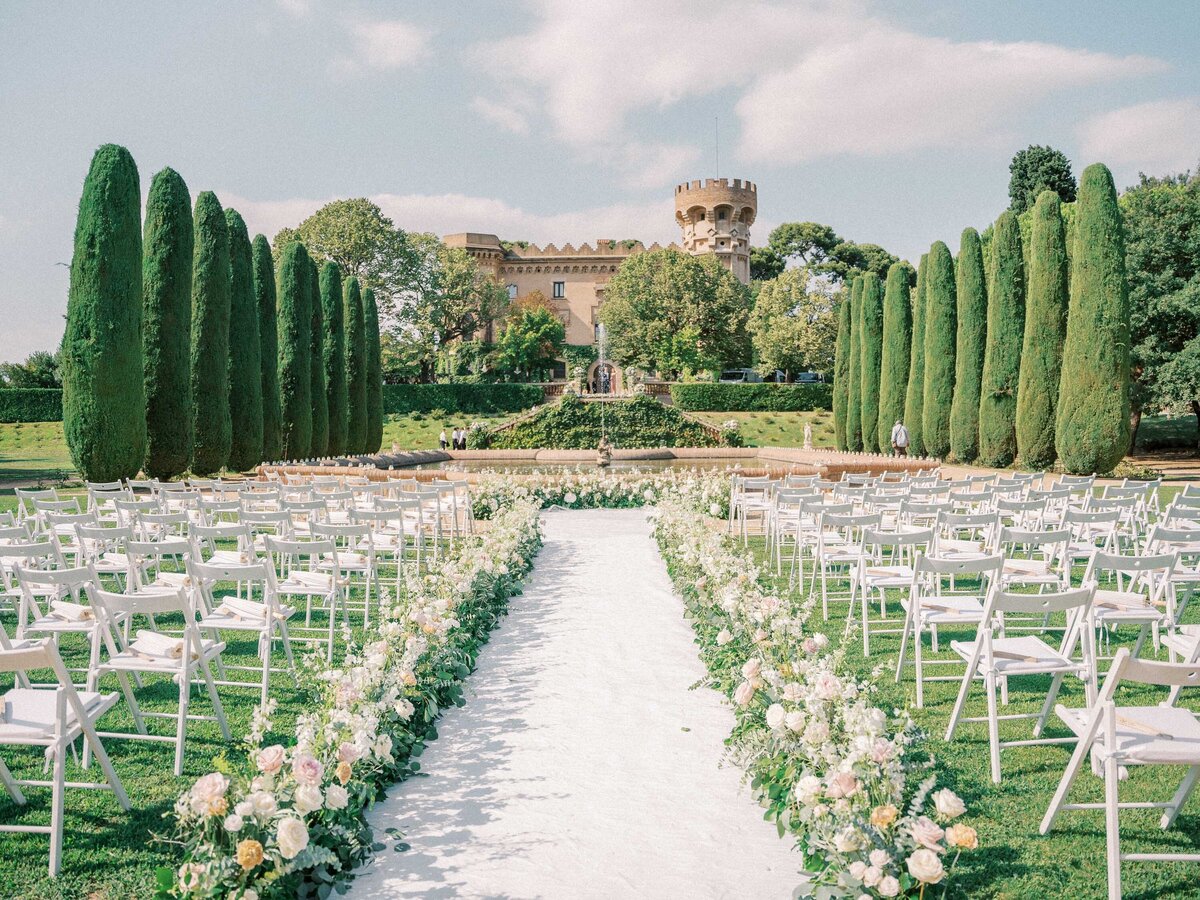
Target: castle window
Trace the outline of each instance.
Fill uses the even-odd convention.
[[[507,287],[508,298],[511,300],[515,300],[518,295],[518,285],[509,283]]]
[[[552,299],[565,299],[565,282],[561,281],[554,281],[552,289]]]

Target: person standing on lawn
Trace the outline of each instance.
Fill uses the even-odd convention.
[[[902,457],[906,457],[909,443],[909,435],[907,430],[900,419],[896,421],[891,432],[891,444],[895,456]]]

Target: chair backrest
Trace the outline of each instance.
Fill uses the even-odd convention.
[[[1000,528],[999,543],[1002,548],[1012,548],[1021,547],[1031,549],[1057,546],[1064,547],[1071,540],[1071,532],[1066,528],[1054,529],[1028,529],[1010,526]]]
[[[27,523],[15,524],[11,515],[3,514],[0,518],[0,545],[16,543],[29,543],[32,539],[32,533]]]
[[[334,559],[336,568],[336,555],[337,549],[335,541],[326,538],[309,540],[287,540],[268,535],[264,537],[265,546],[275,559],[278,565],[287,560],[307,561],[313,569],[324,555]]]
[[[1093,599],[1097,585],[1093,583],[1088,583],[1080,587],[1060,592],[1035,594],[1001,591],[996,591],[992,598],[991,612],[1022,614],[1026,615],[1047,614],[1082,609],[1086,609]]]
[[[45,489],[16,488],[14,492],[18,502],[17,513],[18,521],[35,514],[36,510],[33,501],[58,501],[57,491],[53,488]]]
[[[1003,553],[975,558],[951,558],[939,557],[927,554],[919,554],[913,568],[917,576],[930,575],[941,577],[951,577],[971,575],[986,575],[994,579],[999,573],[1003,565],[1004,559]]]
[[[798,475],[789,475],[784,478],[783,488],[814,488],[820,479],[819,475],[804,476]]]
[[[1126,574],[1147,573],[1171,573],[1177,564],[1178,554],[1173,552],[1149,555],[1131,556],[1099,551],[1093,555],[1088,572],[1103,571]]]
[[[1152,528],[1147,538],[1146,551],[1150,553],[1176,551],[1180,556],[1193,557],[1200,555],[1200,529],[1194,528],[1172,528],[1159,524]]]
[[[914,529],[900,532],[884,531],[869,527],[864,529],[863,542],[867,547],[876,549],[891,548],[928,547],[933,541],[934,533],[931,528]]]
[[[94,605],[102,610],[105,614],[124,613],[131,615],[149,615],[178,613],[183,616],[185,629],[197,644],[195,607],[184,589],[133,593],[117,593],[93,587],[89,591],[89,597]]]
[[[35,511],[44,515],[56,514],[61,515],[78,515],[82,513],[78,498],[69,498],[62,500],[52,500],[34,499],[32,503]]]

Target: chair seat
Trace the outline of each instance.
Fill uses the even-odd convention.
[[[974,596],[939,596],[935,597],[922,598],[919,603],[921,620],[927,624],[956,623],[977,623],[983,620],[984,607],[981,598]],[[906,597],[901,597],[901,605],[907,611],[911,601]]]
[[[240,550],[216,550],[208,559],[200,560],[206,564],[216,566],[240,566],[252,564],[257,561],[256,554],[250,551]]]
[[[101,669],[114,669],[144,671],[166,671],[175,672],[180,670],[184,642],[183,638],[139,629],[135,639],[127,649],[111,657],[102,665]],[[211,639],[201,639],[201,653],[192,652],[193,662],[202,657],[209,662],[225,649],[225,643]]]
[[[993,638],[992,643],[994,668],[1000,674],[1038,673],[1053,670],[1077,669],[1080,664],[1062,655],[1038,637],[1029,635],[1006,638]],[[965,660],[969,660],[975,651],[977,641],[956,641],[951,641],[951,648]]]
[[[1177,632],[1164,635],[1161,642],[1169,649],[1186,659],[1191,659],[1200,643],[1200,625],[1181,625]]]
[[[199,624],[204,628],[211,628],[237,630],[262,630],[266,624],[266,604],[260,602],[230,597],[222,600],[210,613],[203,616]],[[281,621],[291,618],[296,612],[296,608],[281,604],[276,608],[276,618]]]
[[[1165,615],[1164,611],[1151,603],[1145,595],[1136,592],[1105,590],[1096,590],[1093,607],[1096,619],[1103,622],[1121,621],[1138,622],[1150,622],[1162,620]]]
[[[1176,707],[1151,706],[1147,707],[1116,707],[1116,748],[1122,755],[1122,762],[1130,764],[1173,764],[1200,765],[1200,723],[1189,710]],[[1067,708],[1058,704],[1056,713],[1066,726],[1079,737],[1087,729],[1090,713],[1087,709]],[[1105,741],[1105,730],[1103,725],[1098,732],[1094,748],[1103,759],[1111,752]]]
[[[293,570],[286,579],[278,582],[277,587],[280,594],[312,594],[327,595],[335,589],[334,579],[332,575],[327,573],[304,570]],[[345,579],[339,579],[340,583],[345,583]]]
[[[908,586],[912,581],[914,574],[912,567],[905,565],[871,565],[864,569],[863,585],[869,588],[900,587]]]
[[[10,743],[15,744],[54,740],[57,720],[56,690],[31,688],[13,688],[3,695],[0,713],[0,744]],[[117,702],[118,694],[81,691],[76,691],[77,695],[88,718],[93,722]],[[78,728],[79,721],[73,708],[68,703],[66,710],[68,733]]]
[[[984,558],[987,554],[982,541],[958,539],[942,539],[937,542],[937,556],[962,559]]]
[[[1009,576],[1044,576],[1050,574],[1050,565],[1047,560],[1038,559],[1005,558],[1002,569],[1002,575]]]
[[[89,633],[99,624],[94,612],[90,607],[65,601],[51,600],[49,613],[29,623],[25,628],[25,632],[46,633]],[[114,612],[109,618],[116,624],[123,623],[129,614],[122,612]]]

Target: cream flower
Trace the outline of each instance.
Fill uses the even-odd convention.
[[[272,745],[258,751],[256,755],[256,764],[260,772],[267,774],[275,774],[281,769],[285,760],[286,752],[284,747],[280,745]]]
[[[937,884],[945,877],[945,872],[941,858],[933,850],[922,848],[916,850],[909,857],[906,862],[907,869],[912,877],[925,884]]]
[[[277,841],[281,855],[286,859],[293,859],[309,845],[309,835],[307,827],[301,819],[288,816],[279,821],[277,832]]]
[[[300,753],[293,759],[292,768],[293,776],[299,784],[316,785],[320,783],[323,772],[323,765],[309,753]]]
[[[722,629],[716,637],[717,646],[725,646],[733,640],[733,634],[727,629]]]
[[[947,845],[957,849],[973,850],[978,848],[979,844],[977,833],[973,827],[963,824],[956,824],[947,828],[945,836]]]
[[[303,784],[298,786],[293,797],[293,807],[302,814],[306,814],[321,808],[324,802],[320,788],[310,784]]]
[[[941,851],[940,842],[944,835],[943,829],[927,817],[920,817],[912,823],[910,829],[913,839],[919,844],[931,850]]]
[[[900,891],[900,885],[898,879],[890,875],[885,875],[876,887],[877,892],[884,897],[894,897],[898,895]]]
[[[743,707],[749,704],[753,698],[755,690],[752,684],[748,681],[743,681],[736,689],[734,695],[734,700],[737,705]]]
[[[227,808],[225,797],[229,784],[228,777],[215,772],[198,779],[191,790],[189,800],[192,810],[200,816],[209,816],[223,814]]]
[[[950,820],[963,815],[966,811],[965,803],[954,792],[946,787],[935,792],[932,797],[938,816],[944,820]]]
[[[776,730],[780,728],[784,723],[786,718],[786,714],[784,709],[781,705],[776,703],[771,705],[767,710],[766,715],[766,721],[769,728]]]
[[[332,810],[338,810],[346,808],[348,804],[348,793],[345,788],[339,785],[331,785],[326,789],[325,802],[327,807]]]

